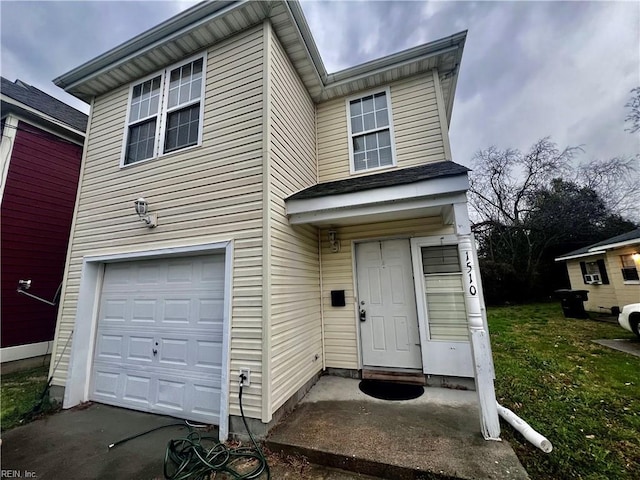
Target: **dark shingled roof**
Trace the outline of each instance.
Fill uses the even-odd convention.
[[[20,80],[12,82],[3,77],[0,77],[1,81],[0,88],[0,93],[23,104],[39,111],[64,123],[75,129],[85,132],[87,124],[88,116],[85,114],[36,88],[27,84]]]
[[[570,252],[560,256],[558,258],[573,256],[577,255],[586,254],[591,250],[598,247],[624,242],[632,240],[638,240],[640,243],[640,228],[635,229],[635,230],[616,236],[610,238],[576,250]]]
[[[407,184],[435,178],[465,174],[470,170],[468,168],[450,161],[442,161],[434,163],[430,163],[414,167],[399,169],[382,173],[363,176],[336,181],[321,183],[291,195],[287,200],[309,199],[320,197],[361,191],[384,187]]]

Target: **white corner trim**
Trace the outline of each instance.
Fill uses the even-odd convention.
[[[433,68],[432,73],[436,97],[436,101],[441,132],[445,154],[445,158],[452,161],[452,157],[449,134],[449,128],[447,120],[446,108],[441,85],[437,68]]]
[[[232,239],[225,247],[225,276],[224,293],[223,316],[222,361],[220,410],[219,441],[222,442],[228,440],[229,426],[230,391],[231,339],[231,325],[233,273],[234,243]]]
[[[233,240],[205,244],[102,255],[84,256],[80,282],[79,294],[70,355],[64,397],[63,408],[69,408],[89,400],[89,394],[95,337],[97,325],[99,300],[104,268],[106,263],[195,255],[207,253],[225,253],[225,273],[223,327],[223,338],[220,421],[219,430],[221,440],[228,435],[229,397],[230,384],[229,380],[231,327],[231,301],[233,254]]]
[[[1,133],[0,150],[0,165],[1,169],[0,190],[0,200],[2,199],[5,187],[15,140],[17,133],[18,123],[18,119],[15,115],[9,114],[6,118],[4,127]]]
[[[1,348],[0,351],[0,362],[2,363],[25,359],[35,357],[46,355],[52,352],[51,348],[53,344],[53,341],[44,341],[46,342],[41,342],[21,345]]]

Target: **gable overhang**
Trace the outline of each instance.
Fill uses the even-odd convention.
[[[66,138],[80,145],[84,145],[85,132],[77,129],[43,112],[5,95],[0,94],[0,108],[2,118],[11,113],[24,120],[52,133]]]
[[[595,250],[595,251],[578,254],[559,257],[553,259],[557,262],[578,259],[585,258],[599,255],[603,255],[606,254],[606,250]]]
[[[573,254],[565,255],[554,259],[556,262],[589,257],[589,256],[602,255],[606,254],[610,250],[634,246],[640,247],[640,239],[635,238],[624,241],[601,245],[598,245],[584,252]]]
[[[85,101],[143,77],[263,22],[268,19],[287,54],[313,100],[317,103],[386,84],[407,77],[436,70],[441,83],[447,116],[450,121],[454,93],[466,35],[465,31],[413,48],[331,74],[327,73],[299,2],[234,0],[200,3],[105,53],[54,79],[54,83],[69,93]]]
[[[466,192],[469,187],[468,176],[466,174],[429,179],[407,184],[390,186],[353,192],[299,199],[292,198],[286,201],[287,214],[291,224],[310,224],[316,226],[336,226],[360,224],[421,217],[438,216],[444,217],[450,214],[451,206],[455,204],[466,203]]]

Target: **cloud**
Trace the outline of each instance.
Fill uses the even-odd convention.
[[[468,29],[468,37],[461,67],[451,128],[453,160],[468,165],[475,151],[493,145],[526,149],[540,137],[549,135],[562,146],[584,144],[587,158],[607,158],[618,155],[633,155],[640,152],[640,137],[624,132],[625,105],[632,87],[640,85],[640,4],[628,2],[510,2],[303,1],[302,6],[328,72],[333,72]],[[82,102],[66,94],[51,83],[53,78],[112,48],[191,6],[195,1],[126,2],[1,2],[1,47],[2,75],[12,80],[19,78],[76,106],[83,106]]]

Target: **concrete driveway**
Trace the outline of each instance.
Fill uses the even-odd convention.
[[[163,429],[133,440],[109,450],[108,445],[124,438],[159,426],[179,422],[176,419],[97,404],[93,404],[87,408],[67,410],[6,432],[2,433],[2,470],[21,472],[23,478],[84,480],[89,479],[103,480],[122,479],[141,480],[162,479],[165,449],[170,439],[185,436],[188,428],[177,426]]]
[[[602,339],[598,340],[593,340],[595,343],[620,351],[636,356],[640,357],[640,340],[636,339]]]
[[[186,436],[188,429],[183,426],[173,426],[156,431],[135,439],[109,450],[109,444],[156,427],[181,422],[173,418],[98,404],[92,404],[87,406],[64,411],[2,433],[1,458],[2,478],[34,478],[45,480],[164,480],[163,466],[166,447],[169,440]],[[272,480],[376,480],[369,476],[327,468],[302,462],[291,464],[272,456],[269,460]],[[216,479],[224,480],[229,477],[218,475]]]

